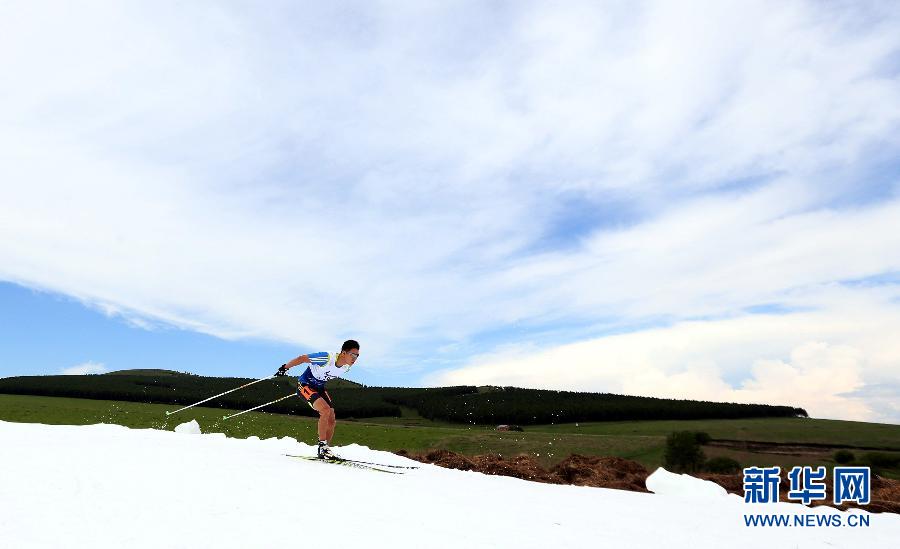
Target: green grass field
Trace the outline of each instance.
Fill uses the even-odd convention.
[[[900,451],[900,426],[884,424],[802,418],[758,418],[760,419],[721,420],[617,422],[571,424],[536,426],[528,430],[559,433],[628,436],[664,436],[673,431],[684,430],[685,424],[690,425],[689,429],[706,432],[715,439],[726,439],[789,443],[808,443],[842,445],[891,449]]]
[[[662,465],[666,435],[675,430],[705,431],[714,438],[784,443],[788,442],[887,448],[900,453],[900,426],[799,418],[676,421],[615,422],[529,426],[525,432],[498,432],[490,427],[433,422],[417,416],[414,411],[405,408],[404,417],[339,421],[333,445],[356,443],[376,449],[392,451],[404,449],[416,452],[434,448],[450,450],[469,455],[496,453],[508,456],[529,453],[547,467],[574,453],[622,457],[635,460],[650,468]],[[288,436],[310,444],[316,441],[316,421],[310,418],[254,412],[226,421],[220,419],[229,411],[197,407],[168,417],[164,411],[173,410],[175,406],[112,401],[0,394],[0,421],[77,425],[112,423],[134,428],[172,429],[180,423],[196,419],[204,432],[221,432],[231,437],[244,438],[251,436],[263,438]],[[705,447],[708,457],[723,455],[733,457],[745,465],[831,465],[831,450],[826,448],[812,453],[789,454],[749,452],[738,449]]]

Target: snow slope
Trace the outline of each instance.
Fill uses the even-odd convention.
[[[0,548],[63,547],[192,548],[361,547],[370,548],[565,547],[692,547],[724,548],[893,547],[900,534],[900,515],[872,514],[870,528],[745,528],[742,515],[750,511],[789,513],[839,513],[832,509],[809,510],[796,504],[750,506],[704,482],[659,470],[647,482],[658,495],[595,488],[552,485],[426,466],[403,475],[386,474],[285,457],[285,453],[313,455],[313,447],[288,439],[230,439],[220,434],[199,434],[192,424],[178,431],[134,430],[115,425],[65,426],[0,422]],[[345,457],[398,464],[416,464],[398,456],[353,445],[337,449]]]

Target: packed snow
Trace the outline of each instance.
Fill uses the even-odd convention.
[[[201,434],[201,430],[199,424],[196,420],[192,420],[181,424],[175,427],[174,431],[179,433],[190,434]]]
[[[672,473],[663,469],[659,469],[646,479],[646,488],[657,494],[675,496],[691,499],[701,499],[712,500],[728,496],[727,491],[717,484],[688,475]]]
[[[444,469],[353,444],[335,450],[346,458],[400,465],[422,465],[400,476],[293,458],[283,454],[314,455],[314,447],[291,439],[235,439],[214,433],[201,434],[196,421],[180,425],[178,431],[136,430],[114,425],[62,426],[0,422],[0,546],[14,548],[198,548],[298,547],[435,548],[501,547],[722,548],[894,547],[900,536],[900,515],[871,514],[869,528],[829,527],[745,527],[744,513],[849,514],[822,507],[811,509],[795,504],[751,505],[708,482],[659,470],[646,480],[654,495],[598,488],[541,484],[512,478]]]

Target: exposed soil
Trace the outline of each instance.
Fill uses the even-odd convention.
[[[795,443],[779,443],[763,442],[714,440],[706,443],[705,446],[716,448],[725,448],[735,450],[778,455],[784,455],[821,458],[831,456],[835,447],[831,446],[814,445]]]
[[[644,483],[649,473],[640,463],[615,457],[592,457],[573,454],[549,470],[545,469],[532,457],[524,455],[507,458],[494,454],[467,457],[447,450],[434,450],[419,454],[412,454],[402,450],[397,454],[425,463],[429,463],[448,468],[475,471],[487,474],[507,476],[533,481],[557,484],[569,484],[620,489],[634,491],[647,492]]]
[[[715,439],[705,443],[705,446],[715,446],[756,451],[762,451],[766,453],[779,453],[778,450],[784,450],[788,452],[799,452],[803,453],[825,451],[830,453],[837,449],[871,450],[878,451],[896,451],[896,447],[876,446],[864,446],[803,442],[781,442],[723,439]]]
[[[637,462],[617,457],[598,457],[573,454],[549,470],[540,466],[534,458],[526,455],[508,457],[492,454],[468,457],[448,450],[431,450],[417,455],[401,449],[397,454],[424,463],[429,463],[452,469],[475,471],[487,474],[509,476],[531,481],[619,489],[646,493],[645,481],[650,472]],[[833,505],[831,483],[827,482],[827,500],[814,502],[812,506],[825,505],[845,510],[850,507],[859,507],[870,512],[885,512],[900,513],[900,481],[888,479],[873,475],[871,486],[871,503],[865,506],[858,506],[854,504]],[[717,483],[731,493],[744,497],[742,473],[728,474],[698,473],[693,476]],[[786,471],[782,471],[782,481],[780,485],[780,501],[789,501],[787,495],[789,484]]]

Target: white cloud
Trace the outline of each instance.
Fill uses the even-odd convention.
[[[515,348],[474,358],[467,366],[434,374],[428,382],[440,385],[501,385],[619,393],[670,398],[801,406],[815,417],[900,423],[900,414],[885,403],[900,396],[900,392],[887,390],[900,382],[900,343],[894,335],[900,332],[900,312],[875,300],[829,310],[779,315],[758,315],[678,323],[672,326],[603,337],[560,346]],[[870,387],[882,394],[865,394]]]
[[[599,232],[586,239],[577,250],[531,257],[496,274],[495,285],[507,292],[512,312],[522,307],[540,303],[545,314],[613,314],[623,317],[640,318],[675,313],[687,316],[718,314],[761,303],[795,301],[799,290],[837,281],[900,270],[900,256],[893,251],[900,248],[900,200],[891,200],[866,208],[843,211],[830,210],[802,211],[803,195],[788,183],[769,186],[750,193],[691,201],[672,207],[668,213],[654,220],[625,230]],[[807,297],[803,299],[806,306],[818,306]],[[850,296],[849,290],[835,297]]]
[[[71,367],[62,369],[59,374],[66,375],[78,375],[101,374],[107,372],[108,370],[104,364],[91,361],[90,361]]]

